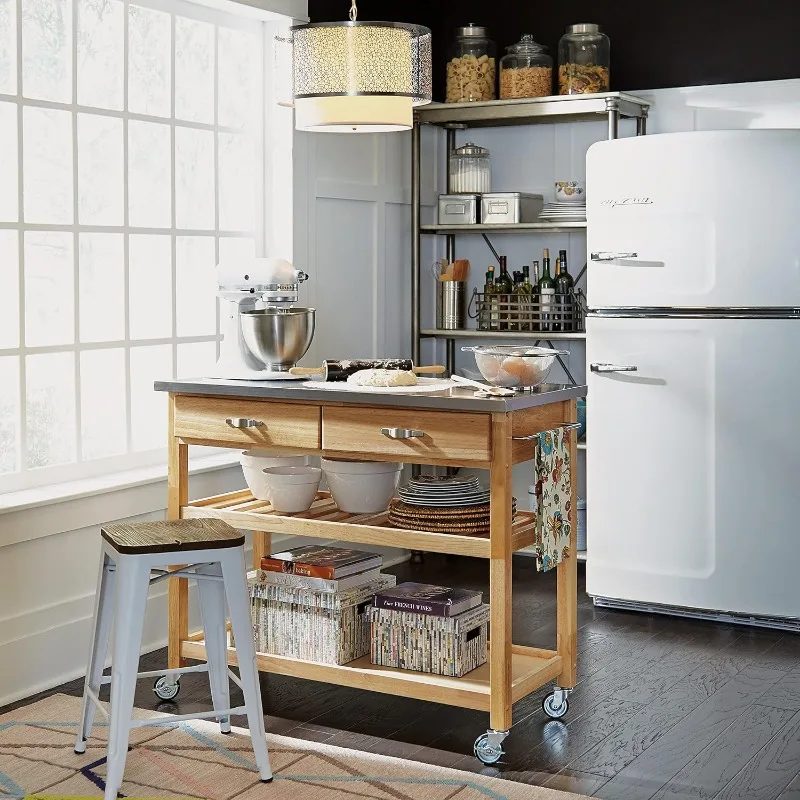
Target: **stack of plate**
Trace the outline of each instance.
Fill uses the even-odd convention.
[[[545,205],[539,216],[539,221],[552,222],[565,222],[586,221],[586,207],[585,203],[565,203],[553,202]]]
[[[485,536],[489,534],[490,507],[489,503],[490,491],[481,486],[476,476],[453,477],[435,476],[421,476],[412,480],[398,490],[399,499],[393,499],[389,509],[389,521],[396,526],[412,530],[419,530],[466,535]],[[516,513],[516,499],[512,510]]]

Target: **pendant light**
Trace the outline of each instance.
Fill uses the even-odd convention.
[[[296,129],[323,132],[363,132],[370,133],[407,130],[413,126],[413,106],[430,103],[432,98],[431,31],[426,27],[402,23],[357,21],[356,0],[351,0],[349,21],[306,24],[292,27],[293,91]]]

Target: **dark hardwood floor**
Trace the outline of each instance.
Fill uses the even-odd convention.
[[[579,617],[579,680],[564,722],[549,720],[540,709],[545,689],[519,702],[514,709],[514,724],[502,764],[485,768],[472,755],[473,740],[488,727],[488,715],[463,709],[271,675],[261,675],[267,727],[270,732],[469,770],[614,800],[694,798],[728,800],[800,800],[800,635],[672,618],[596,610],[584,593],[581,569]],[[514,563],[514,636],[517,643],[546,647],[555,646],[555,575],[537,575],[534,560],[517,556]],[[427,554],[424,564],[404,564],[391,570],[401,579],[438,583],[459,585],[488,590],[488,567],[485,561]],[[176,703],[160,703],[145,680],[140,683],[136,706],[183,714],[208,705],[210,697],[206,676],[187,675]],[[165,664],[165,651],[143,657],[141,669],[156,669]],[[83,682],[76,681],[53,690],[80,695]]]

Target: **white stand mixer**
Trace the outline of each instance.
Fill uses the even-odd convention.
[[[287,371],[306,351],[313,335],[314,327],[314,309],[293,309],[299,298],[299,284],[308,279],[308,275],[285,260],[276,258],[255,258],[237,262],[233,265],[217,265],[218,283],[217,295],[225,301],[221,310],[223,338],[213,377],[243,380],[296,379]],[[293,351],[288,362],[285,351],[272,356],[274,350],[284,350],[283,342],[270,341],[270,336],[255,335],[249,330],[250,344],[256,347],[256,355],[248,344],[243,330],[242,317],[256,315],[271,323],[272,336],[275,337],[276,322],[291,321],[296,326],[299,320],[305,324],[303,335],[293,337]],[[250,327],[258,320],[252,317]],[[260,315],[270,315],[270,321]]]

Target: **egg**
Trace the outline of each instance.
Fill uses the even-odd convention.
[[[509,388],[520,385],[520,376],[512,374],[503,369],[500,369],[492,382],[496,385]]]
[[[531,386],[536,385],[539,381],[541,377],[541,369],[535,360],[531,360],[526,364],[526,368],[521,378],[524,385]]]
[[[505,372],[520,378],[527,372],[527,365],[524,358],[511,356],[504,359],[502,363],[502,368]]]

